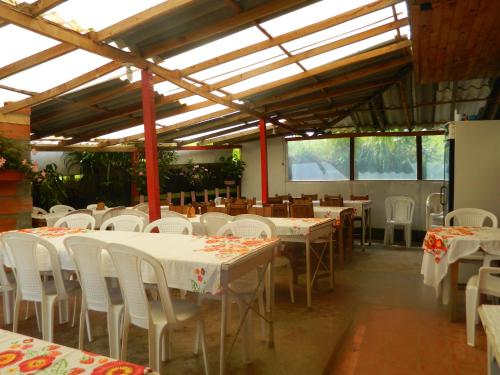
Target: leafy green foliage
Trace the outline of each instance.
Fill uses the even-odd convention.
[[[221,166],[221,172],[225,180],[233,180],[240,183],[246,165],[237,155],[234,154],[226,158],[222,157],[220,158]]]
[[[32,164],[29,160],[29,146],[28,142],[7,138],[0,135],[0,170],[15,170],[28,175],[38,171],[38,164]]]
[[[39,175],[33,179],[32,188],[32,193],[34,205],[48,210],[53,205],[66,203],[67,199],[65,184],[62,177],[58,171],[56,164],[48,164],[43,171],[41,171]]]

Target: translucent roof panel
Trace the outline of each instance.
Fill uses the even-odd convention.
[[[405,1],[404,1],[397,4],[396,5],[396,11],[398,14],[398,19],[408,17],[408,12],[407,5]]]
[[[293,54],[299,53],[337,40],[345,38],[358,33],[393,21],[393,16],[392,9],[390,7],[368,14],[321,31],[292,41],[283,45],[287,50]]]
[[[18,73],[0,81],[0,83],[12,87],[37,92],[45,91],[95,69],[109,62],[111,60],[82,50],[77,50],[60,57],[36,66],[25,71]]]
[[[168,95],[174,93],[174,92],[182,90],[180,87],[168,81],[164,81],[159,83],[154,84],[154,90],[159,93],[164,95]]]
[[[236,135],[245,132],[259,129],[259,127],[258,126],[255,126],[251,127],[231,132],[218,136],[206,139],[206,141],[217,141],[217,139],[231,135]],[[266,127],[269,128],[271,127]]]
[[[386,42],[393,39],[396,35],[396,31],[394,30],[389,32],[348,45],[322,54],[302,61],[301,62],[305,68],[309,70],[328,63],[341,59],[345,57],[359,52],[367,49],[381,43]]]
[[[98,137],[98,139],[118,139],[130,136],[144,133],[144,125],[139,125],[130,128],[118,131],[104,135]],[[160,129],[162,127],[157,126],[156,129]]]
[[[226,106],[218,104],[202,108],[185,113],[161,119],[156,122],[164,126],[169,126],[185,121],[199,117],[208,114],[228,108]]]
[[[8,90],[7,90],[0,88],[0,106],[4,104],[6,102],[13,102],[17,101],[22,100],[28,97],[27,95],[22,94]]]
[[[55,13],[67,23],[73,22],[85,29],[91,29],[98,31],[145,10],[158,4],[163,2],[163,0],[143,0],[139,1],[135,0],[69,0],[50,10],[46,15],[52,15]]]
[[[196,139],[204,137],[212,134],[218,132],[232,129],[246,125],[247,124],[241,123],[238,124],[214,130],[196,134],[176,139],[174,140],[177,141],[187,141]]]
[[[244,72],[286,57],[283,51],[278,47],[272,47],[243,57],[199,72],[190,76],[198,80],[202,80],[208,83],[213,83]]]
[[[312,24],[356,8],[374,2],[371,0],[358,0],[340,1],[324,0],[286,14],[268,21],[261,24],[271,35],[275,37]]]
[[[247,29],[240,31],[201,46],[182,53],[167,59],[160,65],[170,69],[181,69],[229,52],[254,44],[267,39],[267,37],[255,27],[252,27]]]
[[[304,72],[295,64],[291,64],[278,69],[277,69],[240,82],[234,84],[226,87],[223,89],[233,94],[247,90],[256,87],[287,77]]]
[[[45,37],[41,35],[13,25],[6,25],[0,29],[0,39],[2,42],[2,53],[0,53],[0,66],[4,66],[49,48],[59,43],[58,41]],[[4,52],[8,50],[8,54]]]

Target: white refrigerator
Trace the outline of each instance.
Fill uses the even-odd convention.
[[[447,136],[445,158],[445,182],[443,186],[445,213],[458,208],[478,208],[493,212],[500,220],[500,121],[459,121],[447,123]]]

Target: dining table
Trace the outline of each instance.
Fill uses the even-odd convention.
[[[453,227],[438,227],[429,229],[426,234],[422,245],[423,251],[423,256],[421,270],[424,284],[434,288],[436,292],[436,297],[442,295],[444,303],[448,304],[450,320],[457,321],[456,311],[459,262],[465,258],[473,256],[479,260],[486,253],[496,255],[500,255],[500,228],[460,226]]]
[[[5,330],[0,329],[0,373],[12,375],[19,374],[73,375],[81,374],[94,375],[117,374],[142,375],[146,374],[159,375],[147,367],[129,362],[114,359],[98,354],[84,351]]]
[[[274,295],[273,268],[275,249],[281,244],[279,239],[246,238],[214,236],[112,231],[99,231],[77,228],[42,227],[16,230],[20,232],[34,234],[47,240],[54,245],[58,252],[62,270],[74,270],[75,266],[71,257],[64,247],[64,239],[76,235],[100,240],[107,243],[117,243],[137,248],[159,260],[165,270],[168,286],[197,293],[207,293],[221,295],[220,373],[224,373],[225,361],[225,353],[226,327],[228,296],[237,298],[230,288],[231,282],[253,270],[269,270],[270,286],[269,290],[271,303],[265,317],[268,324],[268,342],[271,347],[274,343],[273,316]],[[104,251],[102,259],[104,272],[109,278],[117,275],[109,255]],[[50,270],[50,259],[47,252],[40,250],[37,254],[40,271]],[[142,270],[144,283],[155,283],[154,273],[150,266],[145,264]],[[5,265],[10,266],[14,265],[7,253],[3,254]],[[264,272],[257,272],[262,280],[264,276]],[[251,303],[246,305],[249,309],[253,307]]]

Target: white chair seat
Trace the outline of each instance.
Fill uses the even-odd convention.
[[[200,307],[197,305],[182,299],[177,300],[172,300],[172,305],[176,319],[180,322],[184,322],[188,321],[193,318],[197,317],[200,312]],[[166,317],[162,306],[160,301],[150,301],[150,307],[153,321],[157,324],[161,323],[166,321]]]

